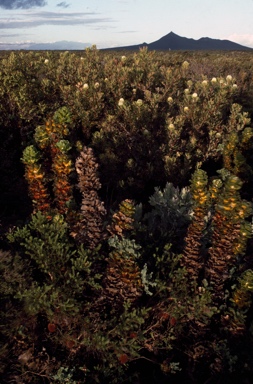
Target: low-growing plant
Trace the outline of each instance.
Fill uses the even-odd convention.
[[[103,53],[92,47],[78,55],[70,52],[14,53],[2,59],[0,97],[4,107],[0,119],[4,142],[13,145],[14,155],[5,158],[7,152],[3,147],[0,175],[5,174],[4,194],[8,193],[7,183],[15,185],[15,168],[21,157],[19,180],[25,179],[22,189],[26,203],[33,211],[19,217],[20,207],[15,214],[19,221],[9,217],[0,230],[4,250],[0,252],[1,303],[0,324],[1,339],[0,348],[1,363],[0,372],[4,382],[31,383],[112,383],[219,382],[234,382],[241,375],[252,377],[252,202],[251,180],[252,168],[252,134],[250,108],[245,112],[239,96],[251,92],[237,61],[235,68],[227,54],[222,59],[214,53],[212,68],[207,53],[198,60],[194,54],[179,53],[162,55],[144,49],[137,53],[126,55]]]

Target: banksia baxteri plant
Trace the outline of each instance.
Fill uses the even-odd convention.
[[[122,237],[126,231],[128,231],[133,229],[133,224],[134,220],[133,218],[135,211],[135,209],[133,201],[128,199],[125,199],[125,200],[121,202],[118,211],[113,215],[112,220],[112,224],[109,226],[107,228],[111,235],[116,235],[120,237]]]
[[[52,165],[52,169],[54,173],[54,186],[53,186],[56,205],[60,214],[67,214],[72,197],[72,188],[69,181],[69,175],[73,169],[71,160],[68,154],[71,148],[69,141],[65,140],[61,140],[56,143],[55,148],[57,151],[54,156]]]
[[[97,171],[98,165],[95,160],[92,149],[85,146],[76,161],[76,171],[78,175],[78,186],[82,194],[81,220],[73,230],[72,234],[76,239],[78,241],[85,244],[91,248],[93,248],[97,246],[103,237],[103,219],[106,213],[103,202],[101,202],[97,191],[102,187],[97,176]]]
[[[126,239],[124,238],[120,240],[117,236],[115,236],[109,239],[109,245],[114,248],[109,255],[105,281],[105,294],[107,299],[113,302],[114,305],[122,304],[126,301],[133,302],[142,294],[142,288],[141,271],[136,261],[139,256],[139,246],[132,240]]]
[[[206,224],[205,219],[208,210],[209,194],[207,190],[207,186],[208,180],[207,175],[204,170],[197,169],[194,173],[191,180],[191,189],[192,197],[194,202],[193,215],[192,223],[189,225],[186,237],[184,242],[186,243],[181,261],[182,266],[186,267],[187,270],[191,279],[197,279],[199,275],[200,270],[203,266],[203,262],[201,259],[201,241]]]
[[[48,212],[50,208],[50,197],[46,185],[45,177],[45,173],[43,172],[41,164],[39,163],[40,155],[39,151],[37,150],[35,146],[31,145],[31,146],[26,147],[23,153],[22,161],[25,165],[25,177],[28,183],[29,193],[31,197],[34,209],[34,213],[38,211]]]
[[[247,241],[251,234],[250,224],[245,221],[245,218],[249,216],[251,212],[251,204],[248,202],[241,199],[239,192],[242,186],[241,180],[236,176],[230,174],[225,182],[222,193],[220,195],[215,206],[215,212],[212,219],[213,229],[211,240],[212,245],[209,249],[209,257],[207,265],[207,269],[211,284],[213,287],[213,295],[216,300],[223,299],[224,295],[224,283],[228,277],[229,269],[236,256],[245,254],[244,253]]]

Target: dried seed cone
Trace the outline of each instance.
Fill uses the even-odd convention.
[[[97,171],[98,165],[95,160],[92,149],[85,146],[76,161],[76,171],[79,179],[78,186],[83,195],[81,210],[82,219],[75,227],[72,234],[78,242],[84,243],[92,249],[97,246],[104,236],[103,229],[103,219],[106,213],[104,206],[99,197],[97,191],[100,189],[101,185],[97,176]]]

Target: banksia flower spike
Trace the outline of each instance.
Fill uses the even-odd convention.
[[[197,169],[193,175],[191,181],[191,191],[193,200],[195,204],[193,211],[193,221],[189,226],[185,240],[185,244],[186,243],[181,261],[182,266],[186,267],[187,270],[191,279],[197,280],[200,270],[203,265],[201,258],[201,241],[206,224],[205,221],[205,217],[207,214],[208,207],[209,195],[207,188],[208,179],[206,174],[203,170]]]
[[[79,242],[87,244],[91,249],[97,246],[103,237],[103,218],[106,213],[103,202],[101,202],[97,191],[102,187],[97,176],[97,171],[98,165],[95,160],[92,149],[85,146],[76,161],[76,172],[77,172],[79,181],[78,186],[83,195],[81,210],[82,219],[76,226],[72,234]]]
[[[125,199],[125,200],[121,202],[118,211],[113,215],[112,220],[112,224],[107,227],[107,228],[111,235],[116,235],[120,237],[122,237],[126,231],[133,229],[133,223],[134,221],[133,217],[135,212],[135,209],[133,201],[128,199]]]
[[[31,146],[26,147],[23,153],[22,161],[25,165],[25,177],[28,183],[29,193],[31,197],[34,208],[34,212],[40,211],[45,212],[49,211],[50,207],[50,198],[49,194],[47,190],[45,179],[45,175],[40,164],[39,165],[40,154],[38,150],[37,150],[35,146],[31,145]]]

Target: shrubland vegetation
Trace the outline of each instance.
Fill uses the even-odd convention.
[[[251,383],[252,374],[253,309],[252,304],[253,280],[252,238],[253,144],[253,55],[248,52],[149,52],[145,49],[133,54],[100,52],[94,46],[82,52],[12,52],[1,56],[0,82],[0,124],[1,232],[0,236],[1,312],[0,373],[2,383],[155,383]]]

